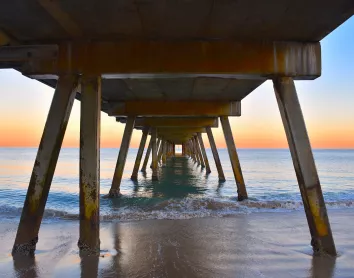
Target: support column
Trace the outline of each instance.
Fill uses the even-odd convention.
[[[131,181],[132,180],[136,181],[137,179],[139,169],[142,157],[146,142],[147,136],[149,131],[149,127],[145,127],[142,132],[142,136],[137,154],[133,170],[131,177]]]
[[[130,143],[135,121],[135,116],[128,116],[122,140],[120,148],[117,162],[114,174],[111,188],[109,193],[109,197],[116,197],[120,196],[120,187],[121,181],[123,174],[124,169]]]
[[[195,148],[196,146],[196,151],[198,159],[199,162],[202,168],[206,167],[205,166],[203,158],[201,154],[201,152],[197,137],[196,135],[194,138]]]
[[[185,144],[182,144],[182,156],[185,156],[186,154],[186,149]]]
[[[157,149],[156,148],[157,153],[160,153],[161,144],[162,142],[160,138],[158,138],[156,147]],[[152,165],[153,163],[151,160],[150,168],[152,169]]]
[[[101,77],[82,77],[81,88],[81,107],[80,130],[80,235],[78,245],[81,254],[85,254],[89,255],[93,254],[97,255],[100,251],[99,226],[99,208],[100,186],[100,124],[101,102]]]
[[[72,108],[75,97],[77,84],[78,80],[76,76],[70,75],[64,75],[59,77],[44,129],[31,176],[25,201],[12,252],[13,255],[19,254],[26,255],[33,255],[38,241],[38,234],[46,203],[51,184],[65,132]]]
[[[162,158],[162,156],[165,146],[165,140],[161,139],[160,146],[158,154],[158,158],[156,159],[158,159],[158,163],[160,163]]]
[[[168,143],[167,141],[163,141],[162,157],[162,165],[166,166],[164,165],[166,165],[167,153]]]
[[[191,142],[193,149],[195,160],[195,161],[199,166],[200,164],[200,162],[196,147],[195,141],[193,137],[191,140]]]
[[[142,168],[141,167],[141,172],[146,172],[146,169],[148,161],[150,156],[152,144],[151,137],[150,140],[145,156],[145,157]]]
[[[197,159],[195,151],[194,144],[192,139],[190,139],[189,144],[190,147],[192,160],[196,163],[197,163]]]
[[[197,136],[197,138],[199,142],[201,150],[205,165],[206,169],[206,173],[208,174],[211,173],[210,166],[208,160],[208,159],[205,148],[202,137],[201,133],[198,133]]]
[[[225,177],[224,174],[220,160],[216,146],[215,141],[213,136],[212,131],[210,127],[206,127],[206,130],[208,137],[210,145],[214,159],[216,167],[218,172],[219,180],[220,182],[224,182],[225,181]]]
[[[285,130],[293,162],[303,202],[312,239],[311,244],[315,253],[326,253],[335,256],[336,250],[327,213],[320,183],[305,123],[296,91],[295,85],[293,79],[289,77],[276,78],[273,82],[276,96],[281,116]]]
[[[158,164],[157,157],[157,148],[156,144],[157,136],[157,132],[156,128],[152,128],[151,131],[152,150],[152,180],[158,180],[158,171],[157,162]]]
[[[241,167],[237,153],[236,148],[233,137],[231,128],[228,117],[226,116],[221,116],[220,119],[226,142],[230,159],[237,186],[238,198],[239,201],[241,201],[248,198],[248,197],[243,177]]]

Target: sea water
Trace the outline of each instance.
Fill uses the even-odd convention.
[[[146,173],[139,172],[138,181],[130,180],[137,150],[130,148],[121,185],[121,197],[115,199],[103,198],[109,191],[111,184],[119,149],[102,148],[101,152],[100,187],[100,216],[103,221],[122,221],[152,219],[185,219],[199,217],[221,217],[242,213],[255,213],[269,211],[289,211],[303,209],[300,193],[289,150],[283,149],[239,149],[239,156],[248,193],[249,200],[237,202],[237,190],[227,150],[219,148],[219,153],[226,179],[224,183],[218,182],[218,176],[211,151],[207,150],[210,166],[212,171],[208,176],[205,170],[186,157],[168,158],[167,165],[159,169],[159,181],[151,181],[150,161]],[[16,219],[20,216],[37,150],[36,148],[0,148],[0,219]],[[326,203],[329,210],[339,208],[354,208],[354,150],[318,150],[313,151]],[[79,207],[79,148],[62,148],[46,206],[45,220],[70,219],[78,219]]]

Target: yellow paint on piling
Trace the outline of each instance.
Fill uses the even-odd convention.
[[[319,198],[316,188],[314,188],[307,191],[308,199],[309,204],[311,212],[313,216],[316,228],[317,231],[319,236],[327,236],[328,234],[328,228],[325,220],[322,216],[321,213],[321,209],[318,202]]]

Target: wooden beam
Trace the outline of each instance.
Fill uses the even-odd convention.
[[[129,115],[158,116],[196,116],[200,117],[207,116],[241,116],[241,102],[215,101],[127,101],[114,104],[108,112],[108,116],[125,116]]]

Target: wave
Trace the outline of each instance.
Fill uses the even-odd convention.
[[[143,208],[138,206],[112,207],[102,206],[100,214],[101,221],[133,221],[153,219],[187,219],[209,217],[225,217],[240,214],[245,214],[259,212],[283,212],[303,209],[303,203],[298,201],[278,201],[274,200],[270,201],[248,200],[240,202],[229,199],[197,198],[185,198],[183,199],[176,199],[164,200],[148,208]],[[61,210],[51,209],[46,209],[44,213],[44,219],[54,219],[79,220],[79,214]],[[21,215],[22,209],[17,207],[5,205],[0,206],[0,218],[16,218]],[[327,208],[332,209],[354,208],[354,201],[347,200],[345,201],[338,201],[326,202]]]

